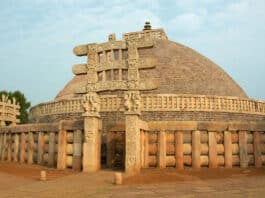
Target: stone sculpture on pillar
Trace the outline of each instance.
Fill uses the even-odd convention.
[[[93,92],[91,92],[87,93],[84,97],[83,106],[85,111],[83,115],[83,116],[88,117],[100,117],[99,113],[100,107],[100,99],[97,93]]]
[[[124,113],[129,114],[135,114],[140,115],[140,103],[141,105],[140,96],[140,92],[138,91],[128,91],[126,92],[125,93],[124,98],[125,100],[124,105],[126,112]]]

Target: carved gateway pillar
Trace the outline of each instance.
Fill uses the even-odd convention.
[[[83,99],[84,115],[83,113],[84,119],[84,132],[83,155],[83,159],[82,163],[83,167],[83,172],[91,172],[96,171],[100,169],[100,158],[101,138],[99,130],[99,121],[100,99],[97,93],[96,86],[98,79],[96,68],[99,61],[98,58],[98,54],[97,50],[98,46],[97,44],[90,44],[79,47],[75,47],[74,52],[78,55],[87,55],[87,64],[85,70],[87,81],[83,88],[85,94]]]
[[[125,156],[125,170],[126,174],[131,175],[135,174],[140,172],[140,166],[141,168],[140,159],[140,130],[139,126],[140,104],[140,92],[138,91],[128,91],[126,92],[125,93],[125,123],[126,127],[125,138],[125,145],[126,149]]]
[[[96,93],[93,92],[87,93],[84,98],[84,104],[85,112],[83,116],[84,116],[84,133],[83,154],[83,172],[91,172],[96,171],[100,169],[100,157],[101,139],[101,135],[99,131],[99,119],[100,115],[99,114],[100,102],[99,97]]]
[[[125,97],[126,136],[126,163],[125,161],[126,172],[134,173],[140,171],[140,130],[138,125],[140,112],[140,91],[156,89],[158,87],[158,83],[156,79],[140,79],[139,70],[154,69],[157,63],[156,58],[139,57],[138,49],[154,46],[156,40],[167,39],[164,31],[159,29],[155,30],[148,29],[147,31],[143,31],[125,34],[122,40],[116,41],[112,34],[108,42],[99,44],[94,43],[78,46],[74,48],[74,53],[78,56],[87,56],[88,60],[87,64],[78,64],[73,66],[73,71],[75,75],[86,74],[86,79],[80,87],[76,88],[75,93],[85,95],[84,103],[85,111],[84,117],[85,121],[85,141],[83,145],[83,171],[96,171],[99,167],[100,140],[99,131],[99,122],[100,100],[98,93],[106,91],[110,92],[115,91],[124,91]],[[105,57],[111,52],[111,58]]]

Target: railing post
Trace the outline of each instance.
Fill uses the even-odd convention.
[[[82,155],[81,157],[82,151],[82,131],[80,130],[75,130],[74,133],[74,143],[73,147],[74,145],[73,156],[73,167],[72,165],[73,170],[80,171],[81,171],[82,161]]]
[[[214,132],[210,132],[210,131],[208,132],[209,138],[209,168],[217,168],[217,150],[216,133]]]
[[[179,131],[178,130],[175,134],[175,145],[176,149],[175,153],[176,165],[177,169],[181,170],[184,169],[183,156],[183,132]]]
[[[247,143],[247,132],[245,131],[239,131],[239,143],[240,159],[240,167],[243,168],[247,168],[248,166],[248,160]]]
[[[224,151],[225,163],[225,167],[228,168],[232,168],[232,143],[231,132],[229,131],[224,131]]]
[[[258,168],[262,167],[261,151],[261,145],[260,132],[256,131],[253,133],[254,139],[254,143],[253,141],[254,147],[254,153],[255,167]]]
[[[19,146],[19,135],[18,134],[14,134],[14,146],[15,144],[14,150],[14,154],[13,158],[14,162],[18,162],[18,158]]]
[[[192,131],[192,167],[195,168],[200,168],[200,157],[201,151],[200,134],[201,136],[200,131]]]
[[[6,138],[6,133],[3,134],[2,147],[1,156],[1,160],[5,160],[6,158],[6,141],[7,143]]]
[[[66,167],[66,156],[67,138],[67,131],[63,128],[63,124],[62,120],[59,124],[58,141],[58,147],[57,164],[57,169],[62,170],[64,170]]]
[[[28,135],[28,148],[27,152],[28,156],[27,161],[28,164],[32,164],[33,163],[33,159],[34,145],[33,133],[31,132],[29,132]]]
[[[25,159],[25,151],[26,137],[25,133],[23,133],[25,132],[21,133],[20,142],[20,155],[19,160],[20,158],[20,163],[24,163]]]
[[[159,153],[158,158],[158,162],[159,168],[166,168],[166,132],[164,131],[160,131],[159,134],[159,140],[158,144],[159,146],[158,151],[159,151],[158,155]]]
[[[8,146],[7,149],[7,161],[11,161],[12,157],[12,139],[11,132],[8,133],[8,137],[7,146]]]
[[[48,165],[49,167],[53,167],[55,164],[55,132],[50,132],[49,135],[49,140],[48,155]]]
[[[43,132],[39,132],[38,135],[38,153],[37,162],[39,165],[43,164],[44,147],[44,136]]]

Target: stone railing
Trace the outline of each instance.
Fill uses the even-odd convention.
[[[19,123],[19,119],[17,119],[18,114],[19,116],[19,111],[20,107],[16,102],[14,98],[12,102],[6,97],[8,96],[2,95],[2,98],[0,100],[0,126],[5,126],[6,124],[6,122],[11,122],[12,125]]]
[[[142,94],[141,97],[141,111],[193,111],[216,112],[224,112],[241,113],[254,114],[265,115],[265,102],[256,100],[233,97],[215,96],[193,95],[160,94]],[[30,117],[36,117],[56,114],[73,113],[83,113],[82,100],[80,97],[79,99],[65,100],[58,101],[45,103],[40,104],[32,108],[30,112]],[[114,95],[105,95],[100,97],[101,103],[101,112],[124,111],[123,103],[124,103],[123,97],[118,97]]]
[[[32,108],[31,107],[29,118],[32,118],[42,116],[58,114],[73,113],[81,113],[83,112],[82,99],[80,98],[77,99],[67,100],[54,101],[45,103],[42,103]]]
[[[215,96],[193,95],[185,95],[163,94],[156,95],[142,95],[142,111],[202,111],[225,112],[244,113],[261,114],[265,114],[265,102],[256,100],[248,99],[233,97]]]
[[[249,167],[263,168],[265,164],[265,122],[239,122],[233,121],[229,122],[181,121],[150,121],[152,122],[139,123],[140,133],[140,154],[137,156],[140,160],[141,168],[157,167],[161,168],[174,167],[180,169],[184,169],[184,167],[191,167],[195,168],[206,167],[212,168],[225,167],[229,168],[236,167],[240,167],[244,168]],[[110,167],[119,165],[124,163],[125,153],[125,149],[124,145],[126,133],[125,134],[126,126],[119,123],[107,133],[107,162]]]
[[[75,170],[81,170],[82,157],[81,152],[84,133],[84,124],[83,120],[75,120],[69,121],[61,120],[60,122],[54,123],[29,124],[25,124],[13,126],[8,126],[0,127],[0,160],[5,161],[10,161],[31,164],[37,164],[52,167],[56,167],[59,169],[71,168]]]

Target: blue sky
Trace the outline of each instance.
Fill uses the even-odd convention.
[[[0,73],[0,90],[21,90],[34,105],[38,103],[52,100],[63,87],[73,76],[71,71],[72,65],[85,62],[85,58],[75,57],[72,52],[74,46],[91,42],[105,42],[109,33],[116,33],[117,37],[121,38],[122,33],[127,32],[141,30],[145,21],[149,20],[154,28],[163,27],[171,40],[179,42],[192,48],[209,58],[219,65],[238,82],[251,98],[265,100],[265,4],[265,0],[177,0],[173,1],[143,0],[126,1],[116,0],[111,1],[68,0],[10,0],[0,2]]]

